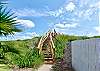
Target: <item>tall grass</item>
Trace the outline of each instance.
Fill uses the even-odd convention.
[[[36,48],[32,48],[34,49],[28,49],[26,53],[23,55],[15,54],[13,53],[9,53],[5,56],[8,58],[9,62],[12,66],[13,68],[15,66],[19,68],[34,68],[34,69],[39,67],[43,62],[43,56],[39,54],[38,53],[38,49]]]

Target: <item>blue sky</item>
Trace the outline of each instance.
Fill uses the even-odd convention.
[[[98,0],[7,0],[8,4],[7,6],[10,10],[11,8],[13,13],[14,12],[18,17],[16,18],[19,23],[18,22],[19,28],[20,28],[24,31],[23,32],[17,33],[14,34],[16,35],[9,35],[6,37],[2,36],[1,35],[0,40],[23,39],[28,39],[34,37],[32,36],[37,36],[42,35],[48,31],[50,29],[54,29],[58,32],[65,34],[74,35],[79,35],[93,36],[100,35],[100,17],[99,19],[100,13],[100,1]]]

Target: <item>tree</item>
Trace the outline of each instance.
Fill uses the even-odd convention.
[[[16,32],[21,32],[21,30],[16,27],[17,22],[16,22],[15,18],[17,17],[13,15],[15,14],[10,12],[12,11],[7,11],[7,8],[4,7],[5,3],[0,2],[0,36],[4,36],[2,35],[6,36],[10,34],[14,34]],[[0,42],[0,63],[5,63],[6,59],[5,61],[6,57],[5,59],[5,53],[9,52],[16,53],[19,51],[11,47],[8,46],[10,45],[2,44],[2,42]]]
[[[14,32],[20,32],[22,30],[19,30],[16,26],[17,23],[15,19],[16,17],[17,16],[12,16],[15,14],[10,12],[12,11],[6,11],[7,8],[4,8],[3,4],[2,6],[2,2],[0,5],[0,37],[1,35],[5,35],[5,36],[10,34],[14,34]]]

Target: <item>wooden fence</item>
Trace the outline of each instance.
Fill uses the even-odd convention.
[[[100,71],[100,39],[98,38],[96,39],[92,39],[82,40],[78,40],[71,42],[72,50],[72,65],[75,70],[76,71]]]

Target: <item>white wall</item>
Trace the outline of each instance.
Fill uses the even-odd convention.
[[[100,39],[88,39],[86,40],[81,40],[73,41],[72,44],[72,65],[75,69],[77,71],[100,71]]]

